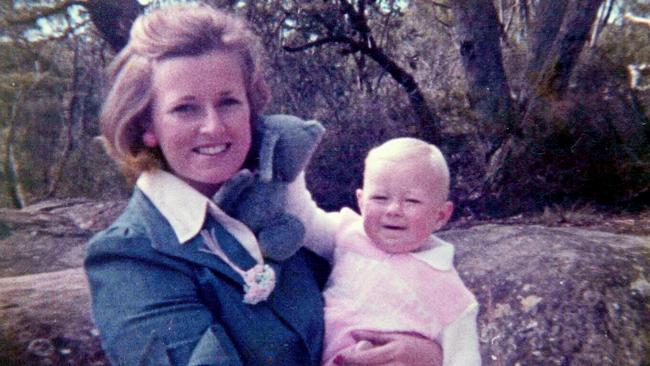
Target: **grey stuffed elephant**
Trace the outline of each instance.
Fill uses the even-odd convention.
[[[253,231],[257,238],[264,256],[280,262],[291,256],[302,246],[305,232],[304,227],[298,219],[285,211],[288,185],[306,168],[325,130],[317,121],[306,121],[290,115],[270,115],[261,117],[256,125],[253,137],[252,150],[259,158],[258,171],[254,173],[244,170],[235,175],[217,192],[213,199],[226,213],[244,223]]]

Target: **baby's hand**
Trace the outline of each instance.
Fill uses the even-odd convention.
[[[362,351],[367,350],[373,347],[372,343],[366,340],[359,340],[361,341],[357,342],[354,348],[357,351]]]

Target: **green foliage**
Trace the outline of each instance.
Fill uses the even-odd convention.
[[[267,113],[287,113],[320,120],[328,130],[309,170],[308,183],[317,201],[327,209],[356,205],[353,191],[360,186],[364,155],[373,146],[391,137],[421,134],[418,119],[403,88],[377,63],[340,42],[289,53],[283,47],[301,45],[334,31],[358,40],[364,35],[342,16],[339,1],[241,1],[213,0],[219,7],[229,7],[252,21],[267,50],[268,75],[273,97]],[[111,54],[90,28],[81,28],[56,40],[31,42],[15,37],[12,42],[0,42],[0,144],[7,141],[12,110],[16,111],[14,136],[21,183],[30,203],[47,195],[104,197],[122,196],[129,190],[114,165],[92,138],[99,133],[97,117],[101,103],[101,71]],[[586,199],[613,205],[623,201],[648,202],[650,148],[646,145],[637,146],[625,131],[650,137],[648,124],[642,133],[623,122],[646,117],[650,101],[650,91],[626,95],[627,64],[650,62],[649,28],[623,20],[626,11],[641,16],[650,15],[650,5],[640,0],[616,0],[617,10],[596,44],[598,55],[612,64],[575,74],[569,100],[551,104],[544,119],[558,128],[540,141],[528,141],[541,160],[530,159],[535,172],[514,172],[515,177],[528,175],[537,195],[524,191],[518,198],[537,197],[540,208],[559,201]],[[434,112],[442,118],[443,141],[441,147],[450,162],[453,177],[452,196],[459,204],[478,200],[486,170],[486,148],[482,131],[468,105],[465,74],[460,61],[458,41],[453,28],[454,17],[446,1],[366,1],[365,13],[373,40],[390,59],[413,76]],[[519,0],[496,1],[503,26],[502,49],[509,85],[516,102],[530,82],[525,75],[531,19],[525,17]],[[597,66],[593,58],[584,57],[581,63]],[[10,204],[8,198],[0,194],[0,207]],[[10,34],[20,34],[25,28],[21,26]],[[0,169],[0,183],[8,178]],[[1,148],[0,160],[6,159]]]
[[[598,46],[608,57],[613,62],[620,65],[646,63],[650,61],[650,27],[644,24],[640,24],[632,22],[623,16],[627,13],[631,13],[637,16],[644,17],[650,16],[650,6],[646,2],[629,0],[621,2],[617,15],[611,19],[610,23],[605,27],[599,39]]]
[[[100,104],[100,83],[104,54],[103,45],[87,34],[58,40],[28,41],[19,38],[0,43],[0,106],[2,147],[11,144],[14,150],[19,189],[24,192],[27,203],[37,201],[48,196],[104,196],[107,192],[118,196],[127,190],[120,175],[101,149],[93,146],[93,137],[99,133],[96,119]],[[4,194],[0,196],[0,206],[11,206],[10,198]],[[4,186],[7,182],[8,175],[2,170],[0,174],[0,183]],[[0,161],[5,162],[7,158],[4,147],[0,152]]]
[[[390,138],[408,135],[413,135],[417,124],[415,120],[408,120],[395,118],[399,115],[406,116],[409,112],[409,107],[407,103],[388,105],[383,102],[383,98],[372,96],[354,97],[354,102],[363,105],[363,109],[353,104],[339,109],[334,120],[323,120],[327,129],[326,135],[312,162],[309,173],[309,182],[316,200],[326,209],[337,209],[343,206],[356,207],[355,189],[361,187],[363,166],[363,162],[368,151],[373,147]]]
[[[286,45],[299,45],[323,36],[327,22],[317,21],[319,16],[330,20],[331,25],[343,33],[354,35],[341,21],[337,3],[314,3],[284,4],[284,14],[276,14],[278,7],[271,6],[265,7],[262,2],[256,2],[255,11],[243,12],[255,15],[255,24],[269,54],[269,65],[272,72],[269,77],[273,92],[273,101],[268,110],[272,113],[289,113],[320,120],[328,130],[309,170],[308,181],[314,195],[320,204],[329,210],[347,206],[356,207],[354,191],[361,183],[363,160],[369,149],[388,138],[419,135],[418,120],[403,89],[377,63],[362,55],[350,52],[347,46],[339,44],[310,48],[300,52],[286,52],[282,47]],[[457,64],[458,57],[450,30],[444,23],[450,20],[449,10],[435,8],[428,1],[405,3],[391,12],[386,8],[369,8],[366,13],[375,39],[390,57],[414,76],[433,106],[441,106],[438,111],[444,118],[443,129],[452,134],[475,132],[461,107],[466,103],[463,93],[457,90],[463,85],[462,74]],[[435,14],[441,20],[432,24],[430,15]]]

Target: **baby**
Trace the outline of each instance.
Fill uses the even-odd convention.
[[[371,150],[365,161],[363,188],[356,191],[361,216],[349,209],[343,209],[340,214],[341,223],[337,234],[332,273],[325,291],[325,345],[323,356],[323,365],[334,365],[336,357],[353,348],[357,350],[376,346],[366,341],[356,342],[353,332],[365,330],[416,334],[438,342],[443,348],[443,365],[480,365],[477,325],[478,305],[474,296],[464,285],[453,266],[454,246],[431,234],[446,224],[453,211],[453,204],[448,200],[449,182],[449,171],[444,157],[435,146],[414,138],[399,138],[388,141]]]

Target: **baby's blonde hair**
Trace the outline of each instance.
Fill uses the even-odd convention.
[[[450,177],[449,169],[445,158],[440,150],[434,145],[416,138],[406,137],[402,137],[389,140],[370,150],[365,160],[366,167],[369,162],[376,160],[387,160],[397,162],[420,158],[429,158],[431,168],[435,176],[438,177],[442,195],[442,200],[447,200],[449,195]]]

